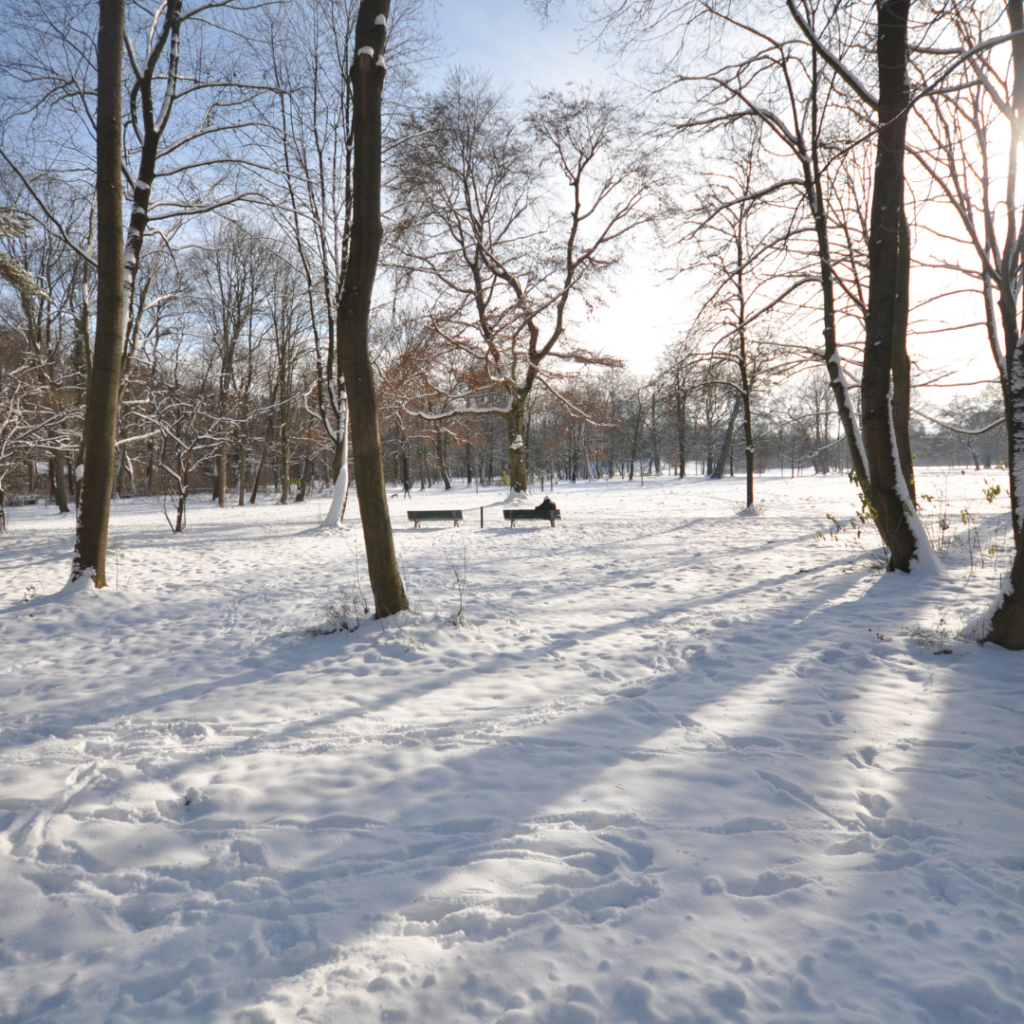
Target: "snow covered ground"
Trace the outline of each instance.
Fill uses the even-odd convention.
[[[328,535],[316,528],[328,500],[219,510],[197,499],[186,535],[172,536],[155,501],[115,505],[109,590],[63,595],[74,525],[48,508],[14,509],[0,547],[0,1022],[394,1022],[540,1024],[803,1021],[953,1024],[1024,1021],[1024,677],[1022,656],[958,640],[957,631],[990,602],[1009,556],[1006,505],[982,497],[990,473],[922,473],[946,578],[888,577],[848,528],[837,541],[817,539],[829,513],[848,523],[857,497],[845,478],[759,478],[760,515],[741,518],[742,480],[609,482],[556,488],[562,524],[505,528],[499,491],[435,491],[394,502],[397,544],[415,609],[400,622],[330,633],[337,615],[358,613],[365,584],[357,520]],[[464,507],[465,526],[410,528],[406,508]],[[462,626],[454,568],[467,576]]]

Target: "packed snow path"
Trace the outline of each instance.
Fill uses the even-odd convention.
[[[1024,680],[1022,656],[957,640],[956,631],[991,600],[1009,523],[982,499],[982,473],[922,480],[952,508],[946,579],[887,577],[858,544],[816,540],[827,513],[849,518],[856,496],[845,478],[760,479],[761,515],[737,516],[743,481],[559,486],[560,527],[506,528],[497,491],[432,493],[422,507],[489,505],[487,528],[411,527],[402,500],[393,501],[398,548],[415,608],[402,622],[327,633],[339,611],[359,611],[358,523],[324,534],[315,525],[328,503],[218,510],[196,499],[185,536],[171,535],[155,502],[121,502],[114,509],[110,576],[120,589],[62,595],[74,525],[49,509],[13,509],[10,536],[0,538],[0,1022],[122,1023],[127,1021],[554,1024],[802,1021],[952,1024],[1024,1021]],[[988,516],[971,536],[956,511],[968,505]],[[468,573],[462,626],[454,568]]]

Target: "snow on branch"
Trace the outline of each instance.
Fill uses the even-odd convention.
[[[912,409],[914,414],[949,431],[966,436],[977,436],[982,435],[1005,424],[1005,417],[1002,417],[995,421],[979,429],[970,429],[960,428],[932,417],[915,408]]]

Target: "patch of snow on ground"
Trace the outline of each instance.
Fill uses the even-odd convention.
[[[504,490],[431,492],[392,502],[398,551],[415,608],[399,621],[331,632],[324,624],[357,613],[368,592],[357,520],[329,533],[315,529],[329,501],[221,509],[194,498],[185,535],[172,536],[155,501],[114,503],[108,590],[65,593],[75,524],[50,508],[13,509],[0,554],[0,1022],[392,1022],[554,1024],[812,1021],[891,1024],[1024,1020],[1024,697],[1020,655],[959,641],[957,630],[990,602],[1007,559],[1008,513],[983,505],[981,474],[924,474],[918,488],[980,512],[976,537],[958,522],[941,532],[946,578],[884,575],[850,528],[831,541],[815,535],[854,514],[858,495],[844,477],[758,478],[758,516],[737,517],[743,480],[606,482],[555,487],[562,523],[504,524]],[[463,526],[408,523],[406,508],[463,507]],[[463,626],[454,571],[468,567]]]

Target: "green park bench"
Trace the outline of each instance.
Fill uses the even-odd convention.
[[[414,522],[415,529],[420,527],[422,521],[449,521],[453,522],[454,527],[458,527],[459,522],[463,520],[463,514],[461,510],[437,510],[417,511],[411,510],[407,512],[408,519]]]
[[[504,518],[510,522],[510,527],[514,527],[517,520],[540,520],[549,521],[553,529],[556,521],[561,519],[561,512],[557,509],[544,510],[540,509],[505,509],[503,512]]]

